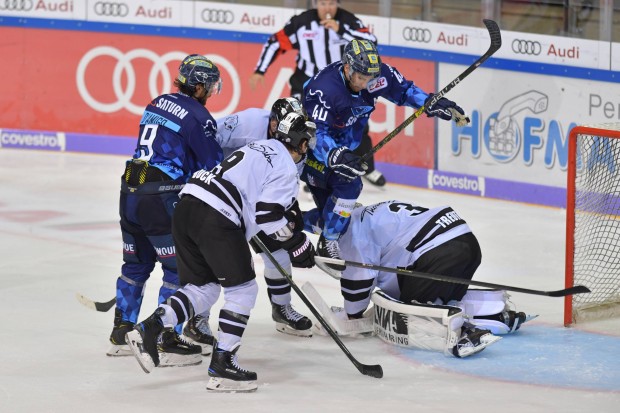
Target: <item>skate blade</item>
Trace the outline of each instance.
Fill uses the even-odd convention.
[[[107,351],[106,355],[110,357],[122,357],[131,356],[134,354],[131,350],[128,345],[112,345],[110,349]]]
[[[202,355],[200,354],[183,355],[172,353],[166,353],[160,352],[159,354],[160,362],[159,367],[185,367],[198,365],[202,363]]]
[[[464,358],[475,354],[480,352],[492,344],[502,339],[502,337],[493,335],[489,333],[490,334],[486,334],[480,338],[480,345],[473,347],[466,347],[458,350],[460,358]]]
[[[257,390],[257,386],[256,381],[236,381],[219,377],[211,377],[206,387],[207,390],[211,392],[232,393],[246,393],[253,392]]]
[[[279,332],[289,335],[308,338],[312,337],[312,328],[304,330],[297,330],[291,327],[284,323],[280,323],[276,322],[276,330]]]
[[[150,373],[156,366],[154,361],[149,354],[145,351],[143,351],[143,343],[142,338],[139,332],[135,330],[133,330],[126,334],[126,341],[133,354],[138,362],[145,373]]]

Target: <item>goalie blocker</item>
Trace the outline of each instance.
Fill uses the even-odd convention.
[[[374,304],[374,330],[378,337],[385,342],[399,346],[438,351],[460,358],[470,356],[481,351],[501,338],[494,335],[488,329],[480,329],[465,321],[465,316],[463,310],[457,306],[424,304],[415,303],[407,304],[394,299],[378,289],[372,294],[371,299]]]

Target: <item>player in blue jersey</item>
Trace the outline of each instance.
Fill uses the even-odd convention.
[[[113,347],[106,353],[111,356],[132,355],[125,341],[125,333],[132,330],[140,312],[145,284],[154,269],[156,262],[160,262],[163,270],[163,283],[159,292],[159,303],[163,302],[179,288],[175,247],[173,242],[171,218],[181,189],[193,172],[202,169],[211,169],[223,160],[222,150],[216,139],[216,122],[204,105],[208,98],[219,93],[221,86],[220,73],[216,65],[203,56],[194,54],[186,57],[179,66],[179,72],[175,82],[178,92],[158,96],[146,107],[140,122],[139,136],[135,153],[132,159],[127,161],[121,182],[120,201],[120,220],[123,242],[123,264],[116,284],[117,298],[114,326],[110,338]],[[200,346],[193,346],[181,339],[175,331],[171,329],[162,334],[159,345],[162,352],[162,365],[179,365],[196,364],[200,362]]]
[[[334,258],[340,258],[338,239],[347,229],[351,212],[362,189],[361,177],[366,173],[361,157],[352,152],[360,145],[362,133],[375,106],[376,99],[382,97],[398,105],[419,108],[433,97],[400,74],[397,69],[382,62],[374,44],[365,40],[353,40],[345,46],[341,62],[335,62],[327,66],[305,84],[303,104],[309,116],[317,125],[317,145],[310,150],[302,178],[308,184],[316,204],[321,212],[324,225],[317,248],[318,255]],[[436,116],[444,120],[455,120],[458,126],[466,126],[470,121],[460,107],[446,98],[441,98],[431,107],[426,107],[425,111],[428,117]]]

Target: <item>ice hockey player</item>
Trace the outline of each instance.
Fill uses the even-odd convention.
[[[382,340],[400,346],[437,350],[458,357],[465,357],[476,353],[498,340],[500,335],[516,331],[527,318],[525,314],[510,309],[505,291],[467,289],[467,285],[443,282],[349,266],[342,273],[341,290],[344,300],[344,320],[355,320],[363,317],[372,299],[374,306],[374,330]],[[393,268],[398,268],[471,280],[481,261],[481,253],[478,241],[467,224],[458,213],[448,206],[429,208],[406,202],[393,200],[364,207],[356,207],[352,212],[350,229],[340,238],[342,256],[347,260]],[[316,209],[308,212],[303,219],[309,224],[318,222],[319,214]],[[332,270],[319,263],[317,264],[326,271]],[[320,230],[320,226],[310,225],[316,230]]]
[[[375,108],[376,99],[382,97],[398,105],[418,108],[424,105],[427,116],[456,121],[457,126],[464,126],[470,122],[460,107],[446,98],[441,98],[433,106],[425,107],[432,97],[400,74],[396,69],[382,62],[374,44],[365,40],[352,40],[345,47],[341,61],[332,63],[327,66],[305,84],[303,104],[310,118],[317,126],[317,146],[310,150],[302,178],[308,185],[318,208],[321,212],[324,224],[317,248],[317,254],[325,257],[340,258],[338,239],[347,229],[351,212],[362,189],[361,177],[366,173],[361,157],[351,152],[359,146],[362,132]]]
[[[125,170],[121,178],[120,205],[120,220],[123,242],[123,264],[116,284],[117,298],[113,330],[110,336],[112,347],[107,354],[111,356],[132,355],[125,342],[125,334],[132,330],[140,312],[145,285],[158,260],[163,268],[163,283],[159,291],[159,302],[166,300],[179,286],[176,258],[171,227],[172,214],[179,192],[192,173],[202,168],[211,169],[223,159],[223,153],[216,139],[216,123],[205,106],[207,99],[220,92],[221,84],[220,73],[216,65],[202,55],[194,54],[188,56],[181,62],[175,84],[179,92],[157,96],[145,109],[140,122],[139,137],[133,159],[127,161]],[[166,329],[159,338],[158,346],[162,352],[161,365],[188,365],[201,363],[200,347],[187,343],[172,329]]]
[[[298,100],[294,98],[280,98],[273,103],[271,110],[252,108],[218,119],[218,139],[226,154],[232,152],[233,148],[237,148],[255,140],[257,136],[271,138],[275,136],[278,124],[288,113],[296,113],[306,118],[306,114]],[[264,275],[267,285],[267,290],[272,306],[272,317],[276,324],[276,330],[287,334],[305,337],[310,337],[312,324],[309,318],[297,312],[291,305],[291,287],[287,281],[253,241],[249,241],[254,250],[261,255],[264,263]],[[278,241],[274,240],[261,231],[258,235],[287,272],[291,275],[291,264],[286,251],[281,249]],[[297,222],[296,231],[303,231],[302,215],[297,203],[287,211],[291,223]],[[301,175],[306,157],[305,153],[303,158],[296,164]],[[191,338],[191,332],[184,330],[184,334]],[[209,315],[201,315],[205,318]]]
[[[295,202],[299,190],[297,162],[301,159],[315,139],[315,125],[296,113],[290,113],[279,123],[276,138],[253,142],[234,152],[211,171],[201,170],[195,173],[181,192],[181,199],[173,215],[173,229],[181,287],[147,319],[137,325],[127,336],[128,343],[145,372],[150,372],[159,362],[156,339],[165,326],[174,326],[192,317],[193,313],[201,314],[209,311],[224,289],[224,302],[219,314],[219,329],[208,372],[210,379],[206,389],[217,392],[247,392],[256,390],[257,373],[240,368],[237,359],[241,339],[249,320],[251,310],[254,306],[258,290],[248,240],[262,230],[279,242],[294,265],[309,267],[314,266],[314,248],[303,232],[292,232],[285,213]]]

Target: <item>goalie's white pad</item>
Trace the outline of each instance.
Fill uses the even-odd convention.
[[[477,353],[500,338],[492,335],[489,331],[483,331],[472,328],[464,328],[464,315],[461,308],[454,306],[449,306],[417,303],[407,304],[394,299],[378,289],[370,296],[375,308],[374,324],[375,332],[383,341],[399,346],[439,351],[449,356],[464,357]],[[474,338],[473,333],[477,334]]]
[[[505,290],[485,290],[469,289],[460,302],[455,302],[456,306],[460,307],[469,318],[469,322],[481,329],[487,329],[496,335],[502,335],[514,332],[519,329],[522,324],[537,317],[537,315],[527,315],[522,312],[516,312],[510,308],[509,295]]]
[[[372,312],[367,311],[362,319],[357,319],[349,320],[347,315],[343,308],[339,307],[330,307],[323,299],[318,292],[310,282],[305,282],[302,286],[302,290],[321,314],[326,322],[333,331],[339,336],[356,337],[371,335],[373,331],[373,323]],[[323,335],[328,333],[322,329],[316,324],[317,333]]]

